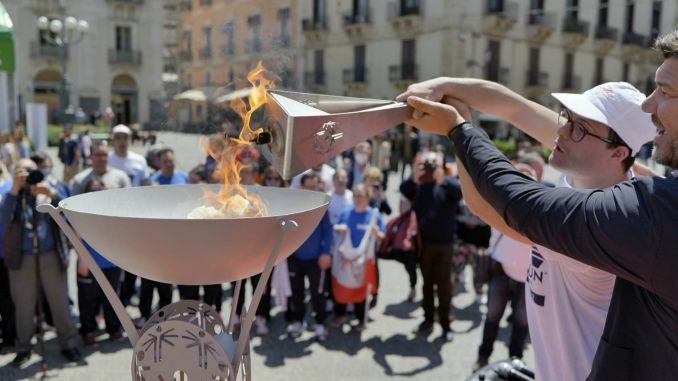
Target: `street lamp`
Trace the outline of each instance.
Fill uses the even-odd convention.
[[[59,93],[60,102],[59,107],[59,121],[63,124],[72,123],[72,117],[74,113],[69,101],[67,73],[68,50],[71,45],[74,45],[81,41],[89,28],[89,23],[84,20],[79,20],[74,17],[66,15],[66,10],[64,0],[59,0],[58,4],[60,17],[52,20],[43,15],[37,19],[36,25],[39,30],[51,33],[44,33],[44,37],[49,43],[58,47],[62,72]],[[68,114],[71,118],[66,118]]]

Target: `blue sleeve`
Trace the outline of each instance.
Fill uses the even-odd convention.
[[[348,224],[349,217],[350,215],[350,208],[345,208],[341,213],[339,218],[337,222],[337,224]]]
[[[662,266],[656,264],[663,261],[675,261],[675,247],[668,247],[675,242],[674,219],[675,201],[675,179],[640,178],[623,182],[604,190],[592,190],[561,188],[549,188],[520,173],[497,149],[483,131],[468,124],[456,128],[452,135],[457,157],[463,162],[474,184],[484,199],[502,216],[508,225],[534,242],[582,262],[611,273],[638,285],[668,297],[674,297],[678,283],[666,273],[666,282],[658,281]]]
[[[321,254],[331,254],[331,249],[333,237],[333,227],[330,221],[328,212],[326,212],[323,217],[321,221]]]
[[[378,214],[377,215],[377,225],[379,229],[382,233],[385,232],[385,227],[383,221],[382,214],[375,210]]]
[[[8,193],[3,197],[2,203],[0,205],[0,222],[6,226],[11,220],[17,204],[18,200],[18,196]]]

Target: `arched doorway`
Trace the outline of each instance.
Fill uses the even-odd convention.
[[[45,103],[48,108],[48,118],[50,123],[56,122],[60,107],[59,90],[60,90],[61,74],[57,71],[49,69],[45,69],[37,73],[33,81],[33,103]]]
[[[129,124],[138,122],[137,118],[138,102],[137,88],[136,81],[130,76],[126,74],[122,74],[115,77],[112,82],[111,89],[111,98],[112,108],[115,115],[115,123]]]

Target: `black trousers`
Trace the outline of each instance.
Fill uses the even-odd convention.
[[[170,304],[172,301],[172,285],[141,278],[140,300],[139,309],[141,314],[145,319],[149,319],[151,315],[151,309],[153,297],[153,291],[157,290],[159,296],[159,300],[157,309],[160,309],[165,306]]]
[[[366,310],[365,301],[353,304],[355,316],[359,321],[361,325],[365,321],[365,314]],[[334,311],[337,316],[345,316],[347,313],[347,304],[336,303],[334,306]]]
[[[0,319],[2,319],[0,323],[0,328],[2,331],[2,345],[8,347],[14,347],[16,336],[15,313],[14,305],[11,296],[9,281],[9,275],[5,264],[4,259],[0,258]]]
[[[87,276],[77,275],[78,295],[78,302],[80,313],[79,317],[81,325],[80,332],[83,336],[98,330],[96,319],[99,310],[99,306],[103,305],[104,317],[107,334],[113,334],[119,332],[122,327],[110,303],[105,296],[101,288],[90,272]],[[101,269],[115,291],[119,294],[121,268],[114,267],[113,268]]]
[[[214,306],[217,312],[221,312],[222,308],[223,289],[221,284],[215,284],[213,285],[207,285],[203,286],[204,295],[203,296],[203,301],[208,304]]]
[[[182,300],[193,300],[200,301],[200,294],[199,290],[200,286],[193,286],[177,285],[181,301]]]
[[[489,358],[493,350],[493,346],[497,336],[501,319],[504,314],[505,308],[509,301],[511,302],[512,314],[512,324],[511,336],[509,346],[509,356],[514,357],[522,358],[525,342],[529,331],[525,300],[525,287],[524,283],[513,280],[504,273],[501,263],[492,260],[491,271],[491,277],[489,282],[488,297],[488,310],[484,326],[482,342],[478,352],[479,356]]]
[[[256,316],[262,317],[266,318],[267,321],[270,320],[271,301],[271,280],[270,276],[256,312]],[[252,289],[252,295],[258,285],[262,274],[258,274],[244,280],[241,285],[240,293],[236,307],[236,313],[239,317],[241,315],[245,300],[245,287],[248,279]],[[235,282],[232,282],[233,293],[235,291]]]
[[[136,281],[138,277],[134,274],[126,271],[123,271],[124,274],[120,288],[121,302],[127,307],[130,303],[131,297],[136,294]]]
[[[452,290],[451,281],[452,267],[453,245],[442,245],[428,244],[424,243],[422,248],[421,263],[421,268],[423,280],[423,297],[422,306],[424,310],[425,320],[432,323],[436,312],[434,297],[437,296],[438,302],[437,310],[439,322],[444,330],[450,330],[449,326],[450,322],[449,317],[451,304]]]
[[[326,300],[323,286],[319,288],[321,272],[317,259],[307,260],[300,260],[291,255],[288,259],[288,267],[292,292],[290,307],[290,316],[293,321],[303,321],[306,313],[305,298],[305,279],[309,278],[311,300],[316,324],[324,324],[326,317],[325,304]],[[325,277],[330,276],[326,271]]]

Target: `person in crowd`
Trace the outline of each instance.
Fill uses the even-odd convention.
[[[59,200],[57,192],[41,179],[36,173],[41,175],[35,163],[28,159],[20,159],[14,171],[12,186],[0,205],[0,221],[4,227],[4,249],[5,263],[8,269],[12,299],[16,301],[15,306],[16,330],[16,348],[17,354],[11,364],[18,368],[31,358],[31,339],[37,330],[34,318],[40,293],[37,276],[36,267],[39,266],[40,283],[50,307],[57,330],[62,355],[68,362],[78,362],[81,356],[74,340],[77,334],[70,318],[66,285],[66,274],[68,249],[57,225],[47,214],[38,213],[36,209],[37,204],[48,203],[56,204]]]
[[[359,322],[354,326],[356,330],[361,331],[365,329],[367,321],[367,298],[377,294],[376,254],[376,244],[384,238],[384,226],[381,214],[377,209],[369,207],[369,188],[363,184],[358,184],[352,189],[354,206],[343,212],[333,229],[344,237],[337,249],[332,265],[333,278],[332,282],[333,294],[335,298],[335,318],[332,325],[336,327],[340,327],[347,322],[347,304],[353,304],[355,316]]]
[[[370,143],[366,141],[359,143],[352,149],[352,159],[348,163],[348,167],[349,179],[348,188],[352,189],[354,185],[363,183],[363,176],[368,167],[369,167],[372,149]]]
[[[18,159],[18,153],[14,144],[13,139],[9,132],[0,132],[0,155],[5,167],[9,169],[14,167]]]
[[[170,148],[165,148],[158,151],[157,154],[159,167],[157,172],[150,176],[150,184],[167,185],[188,184],[188,174],[181,171],[175,171],[176,164],[174,151]]]
[[[287,260],[292,291],[292,296],[290,306],[291,317],[293,321],[288,327],[287,332],[290,337],[295,338],[299,337],[303,330],[303,324],[306,312],[305,299],[306,289],[304,280],[308,279],[315,322],[315,338],[319,341],[324,341],[328,335],[325,325],[326,318],[324,284],[323,278],[331,275],[326,273],[331,264],[332,225],[329,218],[329,214],[325,213],[320,222],[308,238]],[[320,178],[313,171],[304,175],[301,180],[303,189],[314,191],[318,189]]]
[[[81,154],[80,141],[78,136],[74,131],[72,125],[65,125],[62,135],[59,141],[58,156],[64,166],[63,175],[63,181],[68,184],[73,177],[79,172],[82,159]]]
[[[120,323],[109,302],[88,268],[82,260],[78,260],[77,271],[78,301],[79,311],[80,331],[85,347],[93,347],[97,346],[96,335],[98,328],[96,317],[99,312],[99,306],[103,304],[105,327],[111,341],[119,342],[124,339]],[[71,191],[73,195],[109,189],[117,189],[130,187],[131,183],[126,173],[120,170],[108,166],[109,148],[107,142],[101,141],[93,144],[91,148],[91,166],[75,176],[71,183]],[[114,290],[118,290],[121,276],[121,269],[105,258],[85,242],[86,247]]]
[[[370,200],[370,206],[378,209],[380,213],[388,216],[392,213],[392,209],[386,197],[383,181],[384,175],[382,171],[378,168],[373,166],[368,168],[365,172],[363,177],[363,181],[370,190],[371,197]]]
[[[336,170],[332,167],[326,163],[321,163],[298,175],[293,177],[291,181],[290,187],[296,189],[301,189],[301,179],[303,175],[310,172],[314,172],[318,175],[320,179],[319,186],[317,191],[328,193],[333,190],[333,177]]]
[[[91,148],[93,143],[92,138],[90,134],[90,130],[88,128],[84,128],[79,137],[80,141],[81,154],[83,159],[83,167],[86,168],[91,165]]]
[[[452,273],[452,263],[457,224],[456,217],[461,196],[461,190],[458,181],[454,178],[445,175],[443,167],[443,157],[438,153],[429,151],[422,154],[417,161],[418,168],[415,173],[419,178],[411,178],[402,183],[400,189],[403,194],[414,194],[412,207],[416,214],[420,237],[422,245],[420,264],[423,280],[423,295],[422,306],[424,310],[424,321],[419,325],[417,332],[423,334],[429,334],[433,331],[436,311],[434,289],[438,299],[437,316],[443,332],[443,339],[453,340],[450,324],[452,289],[451,279]]]
[[[15,145],[18,158],[28,158],[31,154],[31,144],[29,140],[25,134],[23,126],[17,126],[13,131],[13,140]]]
[[[37,152],[30,156],[30,159],[35,162],[39,170],[43,173],[45,180],[50,187],[56,190],[60,198],[63,199],[68,198],[71,194],[68,184],[58,179],[52,172],[53,166],[51,157],[46,152]]]
[[[511,335],[509,345],[509,357],[522,358],[526,340],[528,336],[528,323],[525,298],[525,275],[530,255],[530,246],[506,236],[497,230],[493,230],[489,252],[491,259],[489,269],[488,308],[483,329],[482,341],[478,351],[478,358],[474,366],[474,372],[488,364],[499,329],[500,322],[509,301],[511,308]],[[531,177],[536,178],[536,170],[526,164],[519,163],[515,164],[522,172]]]
[[[605,189],[596,184],[585,185],[582,190],[559,188],[551,189],[537,183],[518,172],[498,151],[483,132],[473,127],[459,111],[463,106],[453,100],[444,97],[457,93],[445,78],[414,85],[398,98],[407,100],[416,110],[413,119],[408,122],[437,134],[448,135],[453,142],[457,156],[469,176],[462,177],[462,184],[473,183],[481,195],[507,225],[529,240],[551,250],[616,276],[606,321],[587,380],[628,380],[661,379],[678,371],[678,345],[673,334],[678,290],[674,279],[677,268],[675,257],[676,236],[671,229],[675,220],[676,182],[675,178],[637,177]],[[635,153],[644,142],[628,139],[626,147],[601,134],[601,126],[585,125],[581,118],[585,115],[609,127],[622,120],[618,125],[631,127],[630,139],[644,122],[629,108],[615,107],[612,113],[599,112],[614,99],[625,98],[627,93],[608,89],[600,96],[606,103],[589,105],[579,97],[559,100],[570,110],[563,114],[556,150],[563,160],[569,157],[568,152],[579,144],[590,144],[597,139],[589,134],[611,141],[612,150],[603,153],[620,164]],[[678,89],[678,30],[657,38],[655,45],[665,59],[655,73],[657,88],[642,102],[641,107],[650,117],[656,128],[655,143],[657,161],[673,168],[678,168],[676,116],[678,107],[673,98]],[[536,112],[523,113],[534,119]],[[449,104],[437,103],[442,100]]]
[[[133,187],[147,184],[149,173],[147,163],[143,156],[129,150],[131,143],[132,132],[130,128],[122,124],[113,127],[111,136],[113,149],[109,154],[108,165],[113,168],[121,170],[127,174]],[[121,287],[121,299],[125,305],[130,305],[132,298],[136,293],[136,284],[137,276],[124,270],[123,280]]]
[[[385,132],[374,137],[374,148],[372,156],[372,165],[381,170],[383,179],[382,180],[382,185],[383,189],[386,189],[388,185],[388,179],[391,166],[392,144],[389,138],[389,132]]]
[[[0,223],[0,328],[1,334],[0,353],[13,350],[15,345],[16,334],[15,315],[15,310],[14,303],[11,296],[8,269],[5,262],[4,253],[4,228]],[[0,202],[11,189],[12,185],[12,176],[2,162],[0,162]]]
[[[348,181],[348,172],[342,168],[338,168],[334,174],[332,179],[333,185],[333,191],[329,192],[330,200],[328,208],[331,223],[336,224],[342,213],[347,209],[353,207],[353,194],[351,190],[347,189]]]

